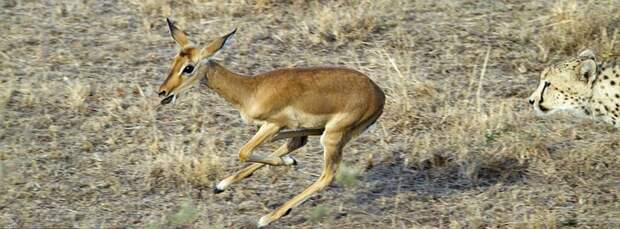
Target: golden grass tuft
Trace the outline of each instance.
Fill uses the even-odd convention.
[[[66,96],[65,103],[68,107],[67,108],[74,110],[78,110],[85,111],[85,101],[91,90],[88,86],[78,81],[68,81],[66,90],[68,94]]]
[[[221,170],[221,163],[219,158],[215,156],[210,152],[205,152],[200,155],[188,154],[181,150],[174,148],[175,144],[170,144],[168,149],[165,153],[161,153],[154,155],[154,158],[146,164],[148,174],[146,177],[152,182],[172,182],[176,184],[189,184],[198,187],[210,187],[215,181],[216,175],[221,174],[217,171]]]

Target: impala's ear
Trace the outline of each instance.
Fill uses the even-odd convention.
[[[596,65],[595,61],[591,59],[587,59],[580,64],[580,80],[585,81],[586,81],[590,87],[596,78],[597,65]]]
[[[237,29],[235,28],[234,30],[226,35],[216,39],[209,44],[201,50],[201,59],[209,59],[213,57],[221,50],[227,45],[229,44],[232,39],[233,35],[236,33]]]
[[[185,47],[190,45],[191,44],[189,41],[186,33],[175,25],[174,20],[173,22],[170,18],[166,18],[170,33],[172,37],[181,47]]]
[[[579,58],[586,59],[590,59],[595,61],[596,59],[595,53],[591,50],[589,49],[587,49],[583,51],[579,54]]]

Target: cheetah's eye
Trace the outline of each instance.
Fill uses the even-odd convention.
[[[188,74],[189,74],[193,73],[194,69],[195,69],[193,65],[188,65],[183,69],[182,73],[187,75]]]

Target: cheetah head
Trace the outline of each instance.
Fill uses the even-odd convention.
[[[585,50],[576,58],[571,59],[556,65],[545,68],[540,75],[540,81],[536,89],[529,98],[529,102],[533,107],[537,114],[541,116],[551,114],[557,111],[564,110],[571,111],[579,115],[590,115],[586,105],[592,96],[592,85],[597,76],[597,66],[594,53],[590,50]]]

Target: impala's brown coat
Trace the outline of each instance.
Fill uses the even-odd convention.
[[[251,123],[261,123],[268,122],[281,124],[285,128],[292,128],[321,129],[341,126],[337,122],[327,123],[338,115],[347,114],[343,119],[351,119],[353,124],[358,124],[374,115],[377,111],[382,109],[384,96],[381,90],[363,74],[353,70],[341,68],[320,68],[282,69],[254,76],[241,76],[229,71],[216,62],[208,62],[205,84],[239,109],[246,122]]]
[[[200,51],[191,44],[186,34],[168,20],[172,37],[181,47],[181,51],[174,59],[171,71],[166,79],[160,87],[160,95],[167,96],[162,105],[172,101],[185,90],[201,81],[209,88],[224,98],[239,110],[242,117],[247,123],[261,125],[258,131],[239,151],[239,160],[255,163],[230,176],[219,182],[215,188],[216,193],[221,192],[231,184],[240,181],[265,165],[292,165],[296,163],[288,154],[306,144],[309,135],[321,135],[321,143],[324,149],[324,164],[322,174],[315,183],[271,213],[262,217],[258,223],[259,227],[264,226],[288,213],[291,209],[304,201],[312,194],[324,188],[333,180],[342,156],[341,151],[347,142],[365,130],[377,120],[382,113],[385,100],[384,92],[364,74],[352,69],[329,67],[281,69],[252,76],[244,76],[230,71],[210,59],[216,53],[228,42],[235,31],[212,42]],[[290,139],[277,150],[267,157],[252,155],[252,151],[266,141],[286,138]],[[183,69],[191,65],[197,69],[190,73],[183,73]]]

